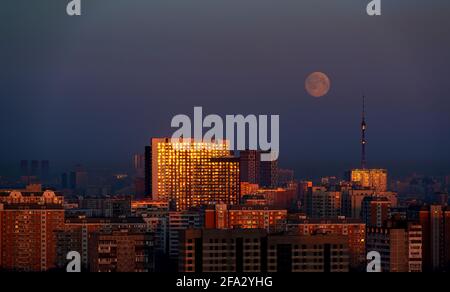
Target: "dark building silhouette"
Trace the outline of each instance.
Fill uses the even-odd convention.
[[[62,173],[61,178],[61,188],[63,189],[67,189],[68,187],[68,178],[67,173]]]
[[[42,182],[47,183],[50,177],[50,162],[47,160],[42,160],[41,163],[41,176]]]
[[[290,169],[278,169],[278,186],[283,187],[287,187],[290,183],[294,182],[294,171]]]
[[[150,146],[146,146],[145,148],[145,152],[144,157],[145,155],[144,178],[144,188],[145,196],[150,197],[151,197],[152,191],[152,147]]]
[[[276,160],[274,161],[261,161],[260,164],[260,186],[268,188],[273,188],[278,186],[278,161]]]
[[[29,176],[30,172],[29,174],[29,165],[28,160],[21,160],[20,165],[20,175],[23,176]]]
[[[246,150],[240,152],[240,178],[241,182],[248,182],[252,184],[260,184],[260,161],[261,155],[260,151],[254,150]]]
[[[37,160],[32,160],[31,163],[31,176],[39,176],[40,174],[40,162]]]
[[[69,177],[69,188],[74,190],[75,189],[77,188],[76,179],[76,172],[72,172],[74,171],[70,172]]]

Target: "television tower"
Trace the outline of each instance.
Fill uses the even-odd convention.
[[[361,167],[362,169],[366,169],[366,142],[367,144],[366,137],[366,133],[367,125],[365,119],[365,96],[363,95],[362,115],[361,130]]]

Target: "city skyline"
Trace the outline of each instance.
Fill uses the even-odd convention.
[[[149,1],[85,0],[13,0],[0,4],[0,249],[0,274],[17,272],[66,273],[147,273],[153,284],[164,284],[166,288],[277,287],[281,282],[295,288],[301,278],[294,273],[450,272],[450,87],[450,0],[383,0],[155,0]],[[156,273],[172,273],[169,279]],[[276,275],[293,280],[293,285]]]
[[[344,3],[304,0],[297,3],[285,2],[274,7],[267,1],[258,1],[254,6],[260,9],[255,13],[246,13],[251,5],[234,11],[229,1],[213,5],[201,0],[173,6],[160,1],[132,6],[116,1],[85,3],[87,13],[78,19],[71,19],[60,13],[66,3],[55,4],[45,0],[38,3],[27,3],[28,11],[20,11],[22,23],[6,12],[19,10],[21,6],[6,4],[0,21],[7,27],[3,44],[0,109],[2,137],[16,146],[4,142],[0,147],[0,172],[8,172],[22,159],[47,159],[64,168],[80,163],[97,167],[126,168],[131,154],[141,152],[141,146],[152,137],[165,136],[171,133],[170,120],[175,114],[189,114],[193,106],[203,106],[207,112],[224,114],[280,114],[280,162],[303,177],[317,177],[340,172],[359,164],[358,131],[360,96],[364,93],[367,97],[367,118],[370,123],[367,153],[369,166],[389,168],[393,175],[405,175],[416,171],[432,175],[450,172],[449,140],[448,131],[450,121],[445,111],[449,106],[450,87],[446,79],[449,74],[450,62],[446,55],[450,48],[447,11],[450,5],[446,0],[435,3],[443,9],[430,9],[426,2],[415,0],[409,5],[388,2],[383,4],[385,13],[376,19],[365,15],[362,1],[350,0]],[[323,71],[331,78],[330,93],[320,98],[309,97],[303,87],[304,79],[313,71]],[[117,12],[122,16],[123,25],[112,22]],[[46,17],[44,22],[30,11],[41,11]],[[326,16],[328,23],[319,20]],[[166,19],[160,15],[173,15]],[[21,39],[28,41],[22,46]]]

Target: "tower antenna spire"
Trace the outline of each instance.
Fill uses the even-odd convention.
[[[366,133],[367,125],[365,119],[365,96],[363,93],[362,100],[362,112],[361,131],[361,167],[362,169],[366,169],[366,142],[367,144],[366,137]]]

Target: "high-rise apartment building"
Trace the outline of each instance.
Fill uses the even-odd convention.
[[[305,205],[306,213],[312,218],[336,218],[341,215],[341,209],[342,193],[339,191],[329,190],[325,187],[310,187],[305,199]]]
[[[125,229],[121,230],[106,233],[102,232],[98,233],[96,232],[91,235],[89,243],[90,261],[90,272],[150,272],[154,271],[154,262],[152,259],[152,237],[146,233],[135,232]]]
[[[344,236],[347,240],[349,251],[349,258],[350,268],[359,271],[364,270],[366,263],[366,250],[365,246],[366,234],[366,225],[359,220],[355,219],[335,218],[337,219],[305,219],[307,218],[288,222],[288,230],[292,232],[297,232],[301,235],[328,234]]]
[[[20,175],[23,177],[29,176],[30,175],[30,171],[29,167],[28,160],[21,160],[20,163]]]
[[[240,196],[240,185],[239,158],[231,157],[226,143],[204,142],[197,142],[192,139],[179,140],[179,142],[173,142],[168,138],[152,139],[151,158],[152,196],[154,200],[160,200],[169,201],[172,208],[176,210],[186,210],[192,207],[197,207],[217,203],[238,204]]]
[[[297,190],[295,185],[291,188],[279,188],[263,189],[259,189],[256,194],[263,197],[267,203],[265,204],[280,208],[288,209],[294,206],[297,199]]]
[[[388,198],[380,197],[374,197],[365,197],[362,202],[362,218],[366,225],[372,227],[382,227],[385,223],[390,217],[390,213],[391,203]]]
[[[134,234],[139,234],[147,232],[147,226],[143,219],[139,217],[117,218],[87,218],[81,215],[80,217],[66,218],[64,226],[56,231],[57,244],[56,248],[57,260],[56,260],[58,268],[63,268],[67,262],[66,257],[67,253],[71,251],[75,251],[79,253],[81,257],[81,262],[83,270],[89,270],[90,259],[92,258],[92,250],[88,250],[91,243],[93,234],[95,233],[110,234],[117,231],[126,230]]]
[[[143,201],[132,201],[132,215],[140,217],[146,222],[147,226],[147,231],[151,233],[154,237],[154,250],[157,252],[164,253],[164,254],[168,252],[169,214],[169,206],[168,202],[160,201],[154,201],[147,200]]]
[[[144,195],[148,198],[152,198],[152,146],[145,146],[144,159],[145,163],[144,168]]]
[[[241,182],[246,182],[252,184],[260,184],[260,170],[261,156],[261,152],[256,150],[246,150],[244,151],[240,151],[240,176]]]
[[[169,236],[168,238],[169,250],[168,254],[171,259],[177,259],[179,254],[180,240],[180,233],[186,229],[190,229],[203,228],[204,224],[204,214],[199,210],[186,210],[182,211],[173,211],[169,212]]]
[[[294,183],[294,170],[288,169],[278,169],[278,186],[283,187],[287,187],[289,184]]]
[[[24,271],[46,271],[55,268],[56,258],[56,230],[62,229],[64,225],[64,220],[63,197],[51,191],[37,192],[27,192],[11,191],[9,192],[0,192],[0,269]]]
[[[131,215],[131,198],[127,196],[108,196],[106,197],[80,197],[78,200],[78,206],[80,210],[90,217],[111,217],[115,218],[122,217],[126,217]]]
[[[49,162],[46,160],[42,161],[42,168],[40,168],[40,160],[34,160],[30,161],[28,160],[20,160],[20,171],[21,181],[26,184],[35,183],[48,183]]]
[[[354,169],[349,172],[349,176],[348,180],[357,186],[361,188],[372,189],[376,191],[383,192],[387,191],[388,185],[388,173],[386,169]]]
[[[369,227],[367,230],[367,251],[376,251],[380,253],[381,257],[381,266],[382,272],[422,272],[422,229],[419,224],[415,224],[403,222],[392,222],[384,227]]]
[[[341,188],[342,196],[342,215],[343,215],[349,218],[362,218],[362,210],[363,200],[368,197],[376,198],[374,197],[386,198],[390,203],[390,207],[396,207],[398,202],[397,194],[394,192],[386,191],[382,191],[384,192],[367,189],[361,189],[345,188]]]
[[[440,205],[431,205],[415,210],[410,211],[410,215],[421,225],[423,234],[423,253],[424,271],[442,271],[448,269],[450,266],[450,210],[447,208]]]
[[[349,269],[347,240],[341,236],[331,235],[319,235],[307,236],[283,234],[268,235],[266,231],[258,229],[217,230],[211,229],[189,229],[182,232],[180,251],[179,268],[180,272],[345,272]]]

